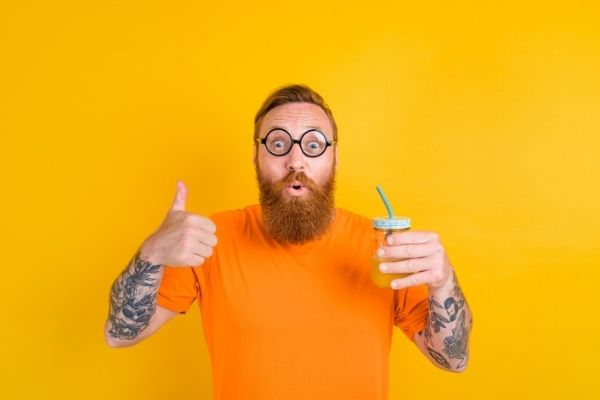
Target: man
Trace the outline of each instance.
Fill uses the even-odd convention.
[[[471,314],[457,281],[455,273],[436,234],[422,231],[407,231],[388,237],[388,245],[377,249],[378,257],[399,260],[380,264],[383,273],[411,273],[407,277],[394,280],[390,288],[379,288],[370,281],[371,227],[370,219],[333,207],[334,178],[337,165],[337,128],[332,114],[320,95],[302,84],[280,88],[266,99],[255,118],[254,162],[260,193],[260,205],[214,214],[210,219],[186,211],[187,188],[178,181],[175,199],[162,225],[146,239],[129,265],[113,284],[110,297],[110,312],[105,328],[106,341],[113,347],[130,346],[150,336],[175,315],[186,312],[194,300],[198,300],[202,315],[205,336],[211,357],[214,399],[386,399],[388,389],[388,360],[393,325],[398,326],[437,367],[461,373],[467,365]]]

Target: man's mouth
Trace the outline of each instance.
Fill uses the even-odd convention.
[[[304,185],[298,182],[295,182],[290,185],[287,186],[287,192],[293,196],[297,196],[303,194],[307,189]]]

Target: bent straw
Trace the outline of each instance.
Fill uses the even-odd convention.
[[[394,214],[391,205],[388,200],[382,189],[379,185],[378,186],[377,184],[376,189],[382,200],[387,210],[390,219],[394,219]]]

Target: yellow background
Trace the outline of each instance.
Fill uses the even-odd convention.
[[[166,325],[156,336],[134,348],[113,350],[103,343],[102,329],[108,308],[108,288],[146,236],[160,223],[174,195],[175,179],[184,179],[189,189],[189,209],[201,215],[258,201],[251,160],[252,117],[266,95],[277,86],[293,82],[308,83],[324,96],[335,113],[340,131],[337,205],[372,217],[385,213],[373,187],[380,182],[398,213],[412,216],[415,228],[440,232],[474,313],[470,366],[464,375],[449,374],[433,368],[397,330],[391,354],[391,399],[598,398],[599,327],[598,292],[600,257],[599,196],[600,156],[600,11],[596,1],[547,2],[422,1],[356,2],[228,2],[4,1],[0,5],[0,97],[2,233],[0,398],[209,399],[210,372],[198,308]]]

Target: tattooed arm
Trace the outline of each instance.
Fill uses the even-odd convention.
[[[166,322],[178,314],[158,306],[156,300],[163,273],[163,265],[175,266],[200,266],[212,253],[217,241],[215,234],[216,225],[208,218],[190,213],[185,211],[187,188],[180,180],[177,184],[176,195],[165,219],[156,231],[146,239],[130,263],[113,284],[110,294],[110,311],[105,327],[105,341],[112,347],[121,347],[130,346],[153,334]]]
[[[437,233],[424,231],[408,231],[387,236],[387,246],[377,249],[377,255],[385,261],[386,257],[401,260],[394,262],[385,262],[379,265],[382,273],[397,273],[408,275],[391,281],[391,287],[396,290],[424,284],[428,286],[429,302],[429,318],[426,328],[414,336],[414,341],[427,358],[442,369],[461,373],[466,367],[468,359],[468,341],[472,322],[471,313],[460,288],[453,268]]]
[[[463,372],[467,366],[469,338],[472,324],[472,318],[470,309],[464,297],[459,285],[454,271],[452,269],[447,284],[435,289],[429,288],[429,320],[424,330],[417,333],[414,338],[414,342],[424,355],[435,365],[443,369],[454,372]]]
[[[163,272],[163,266],[140,259],[138,252],[130,263],[113,284],[110,293],[109,315],[105,327],[105,341],[112,347],[124,347],[134,345],[154,333],[166,322],[178,314],[177,313],[163,308],[155,303]]]

